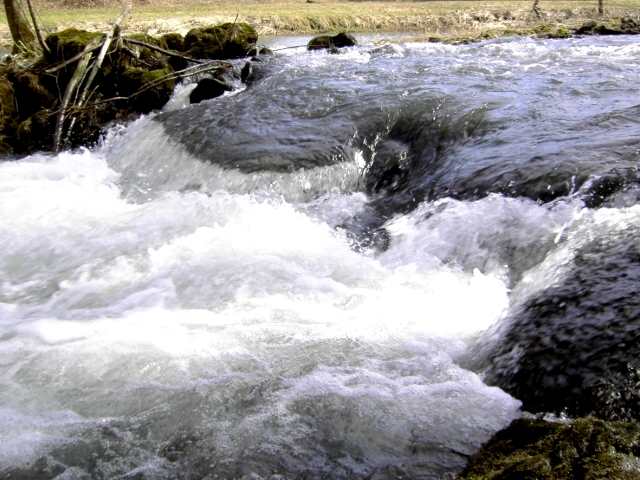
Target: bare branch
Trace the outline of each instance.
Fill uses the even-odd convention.
[[[174,51],[168,50],[162,48],[148,43],[133,39],[128,38],[124,38],[123,41],[130,44],[144,47],[158,52],[171,57],[180,58],[190,62],[202,64],[206,63],[206,61],[196,59],[182,55]]]

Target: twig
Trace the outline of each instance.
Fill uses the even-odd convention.
[[[75,106],[82,107],[86,101],[90,89],[102,65],[112,43],[113,37],[119,35],[120,29],[120,25],[128,15],[130,9],[129,5],[126,5],[120,15],[114,23],[112,30],[107,33],[102,44],[100,51],[90,71],[89,76],[78,91],[81,92],[79,99],[75,102]],[[67,135],[70,136],[75,125],[77,119],[73,118],[69,126]]]
[[[99,44],[88,49],[89,45],[81,52],[69,59],[60,64],[45,70],[46,73],[50,74],[54,73],[83,58],[86,53],[95,51],[101,48],[101,44]]]
[[[62,134],[67,107],[80,81],[85,74],[92,56],[93,48],[89,49],[89,44],[85,50],[88,50],[80,60],[76,69],[67,86],[62,102],[62,106],[57,118],[56,127],[54,138],[54,151],[59,152],[61,145]]]
[[[122,96],[112,97],[81,106],[74,105],[70,107],[65,107],[65,112],[77,112],[89,110],[104,104],[119,101],[126,101],[136,97],[156,86],[168,81],[174,80],[177,78],[188,78],[197,75],[215,70],[228,68],[230,64],[215,61],[216,65],[211,62],[207,65],[200,65],[194,66],[172,73],[152,82],[147,83],[140,89],[129,96]],[[63,112],[63,108],[51,114],[54,114]]]
[[[307,47],[306,43],[305,45],[300,45],[285,47],[283,47],[276,49],[271,50],[274,52],[283,50],[299,48],[305,48]]]
[[[158,52],[168,56],[179,58],[183,59],[190,62],[202,64],[207,62],[182,55],[174,51],[167,50],[157,46],[148,43],[133,39],[128,38],[124,38],[123,41],[131,44],[144,47]]]

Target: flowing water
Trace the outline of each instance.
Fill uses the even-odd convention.
[[[461,46],[420,43],[365,45],[334,55],[286,49],[256,67],[256,81],[245,90],[191,107],[184,106],[189,87],[181,87],[165,112],[111,129],[97,148],[0,163],[0,478],[193,479],[269,478],[308,479],[397,478],[440,479],[458,471],[486,439],[520,415],[520,401],[482,382],[482,372],[464,368],[469,351],[487,338],[479,335],[509,315],[510,307],[561,277],[577,248],[595,237],[640,230],[636,168],[640,155],[640,44],[634,37],[551,40],[513,39]]]

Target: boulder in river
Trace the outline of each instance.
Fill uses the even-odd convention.
[[[504,332],[497,341],[497,345],[487,356],[490,363],[486,379],[489,384],[497,385],[523,402],[523,409],[532,412],[561,412],[573,416],[593,415],[610,420],[640,420],[640,297],[637,292],[640,281],[640,234],[625,231],[616,235],[607,234],[580,247],[562,279],[526,300],[507,321]]]
[[[325,35],[314,37],[307,45],[308,50],[334,50],[346,47],[356,46],[358,41],[349,33],[342,32],[333,36]]]
[[[198,82],[197,87],[190,93],[190,103],[193,104],[199,103],[205,100],[216,98],[222,95],[226,92],[232,90],[232,87],[220,80],[213,78],[204,78]]]
[[[576,478],[630,480],[640,478],[640,427],[637,423],[621,422],[607,422],[592,418],[580,418],[570,423],[559,423],[530,419],[517,419],[506,429],[499,432],[473,457],[458,479],[463,480],[497,479],[504,480],[571,480]]]
[[[255,30],[251,25],[244,23],[224,23],[224,24],[202,28],[195,28],[189,31],[185,37],[184,42],[184,49],[190,57],[208,59],[224,59],[241,58],[247,56],[256,46],[258,36]]]

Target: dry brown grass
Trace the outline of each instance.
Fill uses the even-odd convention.
[[[264,35],[325,32],[343,30],[361,32],[372,31],[400,31],[439,35],[477,35],[484,31],[517,30],[543,21],[574,24],[596,15],[597,0],[542,1],[541,6],[546,17],[540,20],[532,16],[530,0],[483,1],[479,0],[439,1],[360,1],[308,0],[185,0],[137,0],[127,28],[131,31],[144,31],[153,34],[175,31],[183,33],[195,26],[226,21],[246,21],[256,26],[259,32]],[[119,9],[117,0],[35,0],[45,29],[54,30],[71,26],[99,30],[108,28],[109,21],[117,16]],[[606,3],[608,16],[640,15],[640,0],[617,0]],[[8,31],[4,18],[0,16],[0,38],[7,39]],[[97,6],[89,8],[65,7],[61,5],[85,5],[88,1]]]

